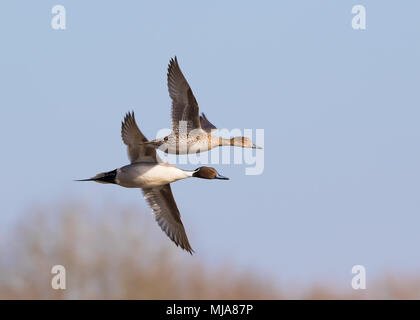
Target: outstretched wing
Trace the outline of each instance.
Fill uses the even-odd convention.
[[[189,243],[181,218],[180,214],[175,201],[169,184],[167,184],[162,187],[150,188],[141,189],[145,198],[151,207],[155,216],[155,218],[161,228],[176,245],[192,254],[194,252]]]
[[[186,123],[186,129],[187,133],[194,129],[200,128],[199,107],[197,102],[191,89],[180,68],[176,57],[170,60],[168,67],[167,78],[168,89],[170,97],[172,100],[172,127],[174,132],[180,132],[180,122],[182,121]]]
[[[207,118],[203,112],[200,117],[201,128],[205,131],[209,133],[212,131],[217,129]]]
[[[159,160],[154,147],[150,145],[146,145],[142,144],[148,141],[138,127],[135,120],[134,112],[130,112],[126,114],[121,129],[121,134],[123,142],[127,145],[127,150],[129,158],[131,163],[138,162],[158,162]]]

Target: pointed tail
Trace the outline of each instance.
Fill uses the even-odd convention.
[[[117,170],[115,170],[108,172],[100,173],[91,178],[87,179],[75,180],[76,181],[94,181],[99,183],[110,184],[108,183],[116,184],[116,180]]]
[[[138,145],[142,145],[149,146],[151,145],[156,148],[160,146],[164,143],[163,139],[155,139],[155,140],[143,142],[142,143],[138,143]]]

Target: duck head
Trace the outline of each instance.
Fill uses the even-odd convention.
[[[235,137],[230,139],[230,144],[233,146],[238,146],[244,148],[262,149],[262,147],[260,147],[254,144],[251,139],[250,139],[246,137]]]
[[[221,175],[215,169],[211,167],[207,167],[203,166],[198,168],[194,171],[194,172],[192,176],[194,177],[206,179],[212,179],[229,180],[229,178]]]

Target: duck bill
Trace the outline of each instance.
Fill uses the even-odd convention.
[[[229,180],[229,178],[221,175],[219,174],[217,174],[215,178],[216,179],[225,180]]]
[[[263,148],[254,144],[253,144],[252,148],[255,149],[263,149]]]

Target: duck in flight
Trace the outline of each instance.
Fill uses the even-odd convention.
[[[171,190],[170,183],[183,179],[192,177],[206,179],[215,179],[228,180],[229,178],[222,176],[213,168],[204,166],[192,171],[182,170],[168,163],[164,163],[156,153],[156,149],[146,143],[148,141],[137,126],[133,112],[127,113],[122,124],[121,134],[123,142],[127,145],[128,154],[131,164],[108,172],[100,173],[91,178],[76,181],[91,181],[108,184],[116,184],[128,188],[141,188],[143,193],[144,197],[152,209],[156,220],[160,227],[175,244],[185,250],[192,254],[193,250],[190,245],[182,222],[180,214]]]
[[[172,132],[167,136],[161,139],[156,139],[147,143],[167,153],[174,154],[198,153],[203,151],[207,151],[218,146],[238,146],[244,148],[262,149],[255,145],[249,138],[243,137],[235,137],[230,139],[226,139],[212,135],[212,131],[217,129],[207,118],[204,114],[199,115],[199,107],[192,91],[180,68],[176,57],[170,60],[168,67],[167,78],[167,82],[169,94],[172,101]]]

